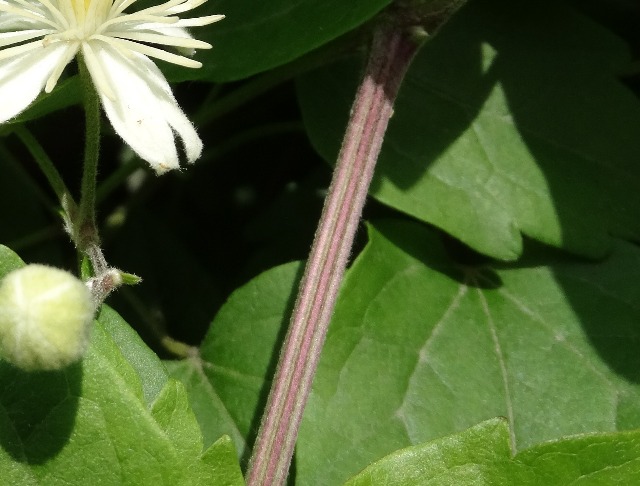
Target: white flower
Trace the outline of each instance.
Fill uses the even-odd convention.
[[[180,167],[174,134],[182,140],[188,162],[194,162],[201,155],[202,143],[193,126],[178,105],[165,78],[149,57],[192,68],[198,68],[202,64],[180,54],[170,52],[152,44],[176,48],[182,54],[193,54],[196,49],[211,48],[210,44],[192,38],[185,28],[207,25],[222,19],[222,14],[184,19],[177,16],[203,4],[207,0],[173,0],[131,13],[123,12],[137,0],[0,0],[0,124],[25,111],[43,89],[48,93],[54,88],[66,65],[78,54],[83,57],[105,111],[115,130],[133,150],[159,173]]]

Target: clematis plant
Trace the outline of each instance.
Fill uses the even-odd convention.
[[[203,26],[222,20],[223,15],[211,15],[184,19],[179,16],[202,5],[206,0],[170,0],[161,4],[125,13],[137,0],[0,0],[0,124],[10,120],[26,109],[43,90],[48,93],[53,90],[67,65],[77,56],[82,87],[86,122],[85,152],[79,205],[75,202],[55,166],[23,127],[16,126],[14,130],[34,156],[54,189],[62,205],[65,228],[75,245],[88,259],[90,266],[82,269],[83,276],[88,280],[96,308],[118,285],[138,283],[139,279],[109,266],[102,253],[96,222],[96,187],[100,140],[100,104],[114,129],[139,157],[147,161],[158,174],[180,167],[176,138],[181,140],[188,163],[194,162],[202,153],[202,143],[193,125],[178,105],[166,80],[150,57],[189,68],[198,68],[202,64],[186,56],[194,55],[196,49],[212,48],[210,44],[194,39],[185,28]]]
[[[0,107],[0,123],[6,122],[26,109],[43,89],[48,93],[52,91],[68,63],[79,55],[86,66],[105,112],[115,130],[130,147],[158,173],[180,167],[174,132],[181,139],[189,164],[201,155],[202,143],[194,127],[179,107],[164,76],[150,58],[154,58],[189,68],[198,68],[202,64],[184,55],[194,54],[195,50],[211,48],[210,44],[192,38],[185,28],[208,25],[223,19],[223,14],[183,19],[178,16],[203,4],[206,0],[174,0],[130,13],[123,12],[137,0],[0,0],[0,91],[3,101]],[[174,53],[157,46],[177,48],[180,53]]]

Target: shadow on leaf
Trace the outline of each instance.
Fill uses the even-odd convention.
[[[43,464],[57,455],[68,442],[75,425],[83,372],[82,362],[75,364],[61,371],[31,372],[24,372],[4,362],[0,362],[0,382],[2,386],[0,397],[1,414],[0,419],[0,446],[16,461],[36,465]]]

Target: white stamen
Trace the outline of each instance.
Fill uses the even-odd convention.
[[[95,33],[100,33],[107,32],[109,27],[112,25],[122,24],[145,23],[174,24],[180,21],[178,17],[160,17],[149,15],[141,15],[137,12],[132,14],[128,14],[106,20],[97,28]]]
[[[7,26],[0,34],[0,77],[3,81],[0,99],[11,100],[0,104],[0,119],[6,121],[20,114],[43,91],[49,93],[55,88],[67,65],[80,51],[107,116],[115,130],[138,155],[148,161],[157,172],[179,168],[179,159],[174,136],[184,145],[188,163],[200,157],[202,143],[195,129],[178,105],[166,80],[150,58],[190,68],[199,68],[203,64],[185,56],[194,54],[196,49],[210,49],[210,44],[193,38],[185,28],[204,26],[221,20],[224,15],[212,15],[181,19],[179,15],[201,6],[207,0],[171,0],[130,13],[123,12],[138,0],[0,0],[0,24]]]
[[[56,31],[59,27],[56,23],[44,17],[29,10],[24,9],[16,7],[9,5],[4,5],[0,4],[0,12],[4,12],[16,15],[16,16],[31,20],[34,20],[40,23],[44,23],[56,29]]]
[[[0,60],[7,59],[17,56],[36,49],[42,48],[43,44],[42,40],[38,40],[10,48],[0,50]]]
[[[162,34],[142,32],[134,32],[128,31],[118,32],[110,31],[109,35],[113,37],[163,45],[169,46],[190,48],[197,49],[210,49],[212,46],[206,42],[186,37],[181,37],[169,36]]]
[[[110,17],[113,15],[117,15],[127,8],[129,6],[136,2],[138,0],[115,0],[111,8]]]
[[[35,38],[41,37],[56,31],[49,29],[38,29],[36,30],[27,30],[15,32],[10,32],[0,33],[0,47],[8,46],[29,40]]]
[[[63,71],[66,66],[75,56],[78,50],[79,42],[74,42],[76,43],[69,44],[66,49],[62,55],[59,59],[55,67],[47,81],[45,85],[45,92],[50,93],[53,89],[57,83]]]
[[[183,2],[185,0],[170,0],[162,4],[157,5],[140,10],[136,13],[152,14],[160,16],[166,16],[173,15],[169,11],[171,8]]]
[[[173,7],[167,9],[171,14],[180,13],[192,10],[205,3],[207,0],[188,0]]]
[[[92,78],[96,86],[98,91],[103,93],[111,100],[115,100],[115,95],[107,78],[91,47],[90,43],[84,43],[82,51],[86,63],[89,70],[92,74]]]
[[[119,45],[121,46],[148,56],[163,60],[170,63],[191,68],[198,68],[202,66],[201,63],[185,57],[170,53],[161,49],[127,40],[101,35],[95,35],[92,38],[101,40],[115,46]]]
[[[47,9],[55,18],[61,25],[65,29],[69,29],[69,23],[67,19],[60,10],[53,5],[49,0],[40,0],[40,3],[46,7]]]
[[[196,27],[208,25],[220,21],[226,17],[223,15],[212,15],[208,16],[186,19],[181,19],[176,23],[176,27]]]

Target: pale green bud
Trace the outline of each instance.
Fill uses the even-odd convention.
[[[9,273],[0,283],[0,357],[26,371],[49,370],[57,370],[79,360],[83,355],[88,345],[90,332],[94,314],[94,306],[91,293],[84,283],[68,272],[55,268],[36,264],[32,264]]]

